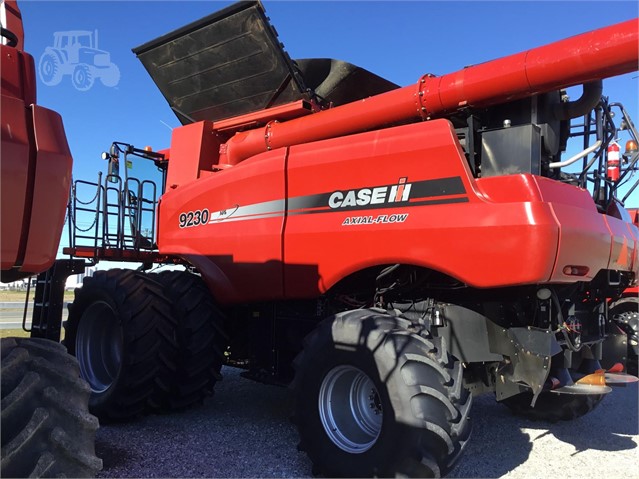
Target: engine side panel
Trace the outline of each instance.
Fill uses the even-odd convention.
[[[291,147],[288,172],[289,209],[284,241],[286,297],[311,297],[327,290],[342,278],[360,269],[381,264],[406,263],[435,269],[476,287],[492,287],[543,282],[549,279],[554,264],[559,230],[549,206],[535,200],[536,186],[527,175],[514,176],[520,181],[507,180],[499,190],[502,196],[497,203],[479,189],[471,176],[460,146],[449,122],[444,119]],[[317,284],[313,284],[295,272],[295,265],[317,264],[319,276]]]

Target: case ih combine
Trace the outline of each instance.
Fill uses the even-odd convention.
[[[61,312],[47,307],[68,270],[107,259],[142,262],[140,270],[97,271],[76,293],[66,325],[65,343],[91,388],[90,410],[104,421],[126,419],[145,412],[178,409],[200,402],[212,389],[223,364],[245,369],[245,376],[262,382],[293,385],[300,442],[319,472],[327,476],[440,476],[452,469],[470,437],[472,396],[487,392],[521,415],[554,421],[578,418],[597,406],[614,385],[632,379],[617,371],[628,366],[627,349],[611,348],[604,358],[604,346],[637,335],[609,313],[609,305],[636,283],[639,231],[617,197],[617,187],[635,171],[639,156],[631,144],[621,153],[616,142],[627,133],[636,144],[638,134],[624,108],[602,96],[602,79],[637,70],[639,25],[636,19],[441,76],[425,75],[414,84],[403,88],[354,65],[331,59],[291,60],[283,50],[259,2],[242,2],[133,49],[184,126],[174,129],[168,150],[152,151],[116,141],[105,155],[110,173],[96,182],[76,181],[69,207],[70,225],[90,217],[91,231],[75,230],[65,251],[73,259],[57,261],[37,290],[32,336],[60,340]],[[128,177],[126,165],[134,157],[153,161],[163,175],[160,182]],[[569,138],[582,136],[584,151],[562,159]],[[186,270],[154,272],[153,264],[180,263]],[[584,85],[580,99],[567,99],[564,88]]]

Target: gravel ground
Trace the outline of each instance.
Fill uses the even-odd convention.
[[[297,432],[289,420],[293,397],[287,389],[258,384],[240,377],[238,370],[223,368],[224,380],[216,386],[216,395],[200,407],[181,413],[162,416],[149,416],[128,424],[102,426],[97,435],[96,452],[104,460],[104,470],[97,476],[105,478],[134,477],[252,477],[311,477],[311,464],[304,454],[297,451]],[[460,463],[449,477],[484,478],[494,477],[517,478],[608,478],[639,479],[639,451],[638,386],[634,384],[624,388],[615,388],[594,412],[575,421],[552,424],[535,422],[514,417],[507,408],[496,403],[491,396],[476,397],[471,415],[474,422],[473,437]]]

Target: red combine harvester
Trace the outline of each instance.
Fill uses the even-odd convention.
[[[1,281],[10,282],[42,272],[37,289],[38,312],[57,315],[59,336],[63,301],[64,279],[75,270],[83,271],[85,261],[73,260],[54,263],[64,223],[71,182],[72,161],[61,117],[56,113],[36,104],[36,79],[33,56],[23,51],[24,36],[21,13],[15,1],[5,0],[0,5],[1,33],[0,44],[2,78],[1,85],[1,156],[0,160],[1,224]],[[52,477],[62,475],[69,477],[93,476],[102,466],[102,461],[94,455],[94,440],[99,421],[88,413],[89,386],[80,377],[78,362],[66,352],[64,346],[46,339],[30,338],[3,338],[1,346],[2,376],[2,425],[1,434],[2,456],[0,473],[1,477]]]
[[[96,182],[76,181],[69,207],[71,225],[88,218],[94,229],[72,233],[65,262],[115,260],[143,263],[141,269],[98,271],[77,290],[66,325],[65,343],[91,387],[90,410],[103,420],[125,419],[145,412],[178,409],[200,402],[211,391],[223,364],[245,369],[244,376],[270,384],[292,384],[296,398],[295,421],[303,448],[319,472],[328,477],[399,475],[426,477],[445,475],[455,464],[470,437],[472,396],[489,392],[519,415],[553,421],[574,419],[596,408],[614,384],[624,384],[633,378],[618,372],[628,354],[603,358],[604,342],[621,334],[608,310],[637,279],[639,232],[617,196],[617,187],[635,172],[639,156],[631,147],[620,153],[616,145],[623,133],[637,143],[637,133],[625,109],[602,95],[602,79],[638,70],[639,21],[635,19],[438,77],[428,74],[404,88],[351,64],[333,59],[290,60],[258,2],[242,2],[133,49],[184,126],[173,130],[170,148],[158,152],[117,141],[104,156],[110,171]],[[126,165],[135,157],[152,161],[163,174],[160,182],[129,177]],[[59,340],[61,317],[42,311],[31,335]],[[583,151],[563,160],[569,137],[583,137]],[[583,84],[583,96],[571,102],[563,89]],[[153,266],[167,263],[184,265],[183,271],[152,271]],[[600,366],[605,360],[616,366],[607,372]]]

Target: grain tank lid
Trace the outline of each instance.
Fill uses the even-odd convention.
[[[249,113],[310,97],[301,77],[277,38],[277,34],[265,15],[261,1],[240,2],[133,49],[136,54],[182,123],[205,120],[215,121]]]

